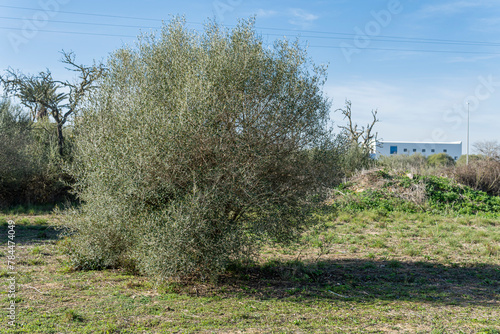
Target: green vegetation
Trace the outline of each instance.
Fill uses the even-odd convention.
[[[17,98],[25,108],[29,110],[32,121],[45,123],[47,132],[50,136],[55,138],[54,142],[57,148],[58,158],[69,158],[71,154],[71,143],[67,143],[65,139],[69,128],[64,126],[77,112],[85,95],[94,87],[94,83],[101,78],[105,71],[103,64],[95,64],[91,67],[75,63],[75,54],[62,51],[62,58],[61,62],[65,64],[67,69],[78,73],[78,78],[74,82],[57,80],[53,79],[52,74],[48,69],[35,75],[27,74],[8,68],[6,74],[0,77],[0,83],[3,84],[4,91],[8,96]],[[42,143],[48,144],[47,140]]]
[[[217,24],[208,24],[203,34],[188,30],[181,19],[175,19],[154,36],[144,35],[135,49],[127,48],[116,51],[109,61],[109,72],[75,123],[75,140],[76,152],[72,171],[81,205],[64,223],[72,239],[68,249],[75,267],[82,269],[125,268],[165,279],[193,277],[216,278],[232,261],[252,256],[262,239],[289,242],[312,217],[308,214],[311,199],[319,200],[326,195],[321,188],[335,185],[338,155],[328,127],[329,103],[321,91],[325,69],[311,64],[300,45],[277,40],[273,49],[266,48],[254,31],[253,22],[242,22],[229,32]]]
[[[384,212],[371,210],[357,212],[337,211],[331,206],[314,213],[321,222],[306,231],[298,242],[284,247],[266,248],[260,257],[249,263],[234,262],[216,284],[202,281],[154,283],[151,278],[131,273],[123,269],[109,269],[98,271],[74,271],[68,256],[61,252],[57,244],[67,239],[57,239],[57,232],[50,228],[46,238],[37,238],[38,231],[54,224],[55,216],[34,217],[30,216],[0,217],[5,220],[12,218],[16,220],[18,275],[17,325],[15,329],[8,328],[5,313],[0,318],[0,333],[48,333],[71,332],[85,333],[190,332],[240,332],[376,333],[383,332],[460,333],[497,333],[500,329],[499,287],[500,275],[500,219],[478,215],[445,216],[427,213]],[[2,240],[0,251],[7,255],[6,240]],[[4,291],[0,298],[6,303],[7,297]],[[7,273],[0,272],[0,276],[7,277]]]
[[[8,100],[0,100],[0,210],[17,210],[21,208],[36,209],[41,206],[52,206],[57,202],[64,201],[68,196],[67,176],[61,170],[61,160],[57,153],[57,147],[55,141],[55,134],[49,131],[54,125],[46,121],[34,122],[24,113],[20,107],[12,105]]]
[[[441,166],[453,166],[455,165],[455,161],[452,157],[445,153],[439,153],[431,155],[427,158],[427,162],[430,166],[434,167]]]
[[[0,229],[7,229],[7,219],[14,219],[16,223],[19,295],[17,300],[18,322],[16,329],[8,328],[5,316],[0,319],[0,333],[54,333],[69,331],[82,333],[189,332],[245,332],[372,333],[387,332],[456,333],[500,333],[499,283],[500,279],[500,221],[498,198],[462,185],[443,177],[390,172],[386,170],[373,170],[358,174],[336,189],[329,205],[320,205],[306,214],[316,223],[307,225],[298,239],[285,245],[264,244],[259,257],[230,262],[217,281],[207,282],[196,278],[182,281],[159,281],[135,271],[130,267],[85,271],[76,270],[71,257],[64,251],[72,242],[70,238],[61,238],[53,226],[65,216],[0,216]],[[6,240],[2,240],[0,255],[3,259],[8,253]],[[7,272],[0,272],[0,277],[8,277]]]
[[[417,154],[407,155],[401,154],[397,155],[385,156],[381,156],[376,162],[379,167],[383,168],[387,168],[388,170],[401,171],[411,171],[409,172],[421,171],[427,168],[427,160],[421,153],[415,153]]]
[[[476,154],[470,154],[469,157],[469,162],[474,163],[472,162],[483,160],[487,159],[486,158],[484,155]],[[462,166],[466,165],[467,157],[466,155],[461,155],[459,159],[457,160],[456,165],[458,166]]]
[[[484,192],[494,196],[500,196],[500,159],[494,158],[500,154],[497,150],[497,145],[489,144],[488,150],[484,149],[488,155],[473,155],[469,156],[469,165],[465,165],[466,156],[462,155],[455,164],[450,157],[443,154],[439,154],[433,155],[427,158],[419,154],[407,155],[394,155],[386,157],[382,157],[376,161],[376,166],[397,173],[408,173],[424,175],[431,175],[449,177],[459,183]],[[475,143],[480,147],[482,147],[481,143]]]
[[[77,68],[79,85],[54,81],[49,71],[30,77],[11,70],[0,79],[7,93],[17,96],[30,113],[6,100],[0,101],[0,226],[0,259],[10,260],[14,251],[5,235],[15,239],[16,298],[10,298],[5,288],[0,295],[3,305],[16,301],[16,327],[9,327],[5,311],[0,318],[0,333],[60,333],[215,332],[392,333],[500,333],[500,146],[496,141],[477,144],[480,155],[471,157],[468,167],[444,154],[383,157],[376,162],[368,159],[378,112],[366,128],[353,123],[350,100],[341,111],[348,123],[337,136],[328,127],[329,102],[322,92],[325,69],[312,64],[298,42],[276,41],[273,48],[267,48],[254,30],[253,21],[243,21],[231,31],[209,22],[204,33],[188,30],[178,17],[156,34],[143,34],[135,48],[121,48],[111,56],[106,68],[100,64],[89,67],[75,65],[73,55],[63,53],[65,63]],[[73,199],[69,209],[61,210],[54,203]],[[8,278],[13,274],[2,268],[0,278]],[[72,188],[78,200],[67,195]]]
[[[340,186],[332,200],[333,204],[343,210],[355,211],[376,210],[389,212],[394,211],[399,211],[411,213],[430,211],[439,214],[457,215],[464,214],[476,214],[500,216],[500,197],[488,195],[487,193],[457,183],[449,178],[439,176],[398,173],[390,173],[385,170],[375,170],[361,174],[349,183]]]

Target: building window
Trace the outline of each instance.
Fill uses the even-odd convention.
[[[434,153],[435,151],[435,149],[431,149],[431,152]]]
[[[418,149],[413,149],[413,152],[416,152],[417,150]]]
[[[390,152],[391,156],[393,154],[397,154],[397,146],[390,146]]]
[[[404,148],[404,152],[408,152],[408,149],[406,148]]]
[[[446,153],[447,151],[447,149],[443,149],[443,152]]]
[[[458,157],[456,156],[453,158],[456,160],[458,160]]]
[[[422,149],[422,152],[426,152],[426,149]]]

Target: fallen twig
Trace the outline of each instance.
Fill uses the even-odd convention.
[[[329,290],[327,291],[329,292],[336,296],[343,298],[351,298],[348,296],[346,296],[338,294]]]
[[[32,286],[26,285],[24,285],[25,287],[33,289],[41,294],[45,294],[45,293],[36,288]]]

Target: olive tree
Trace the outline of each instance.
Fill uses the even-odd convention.
[[[124,266],[130,266],[144,273],[165,278],[215,277],[224,270],[230,261],[245,258],[255,251],[255,237],[276,242],[289,240],[309,218],[304,214],[309,199],[334,182],[336,156],[328,126],[329,102],[320,90],[325,81],[325,68],[313,65],[299,44],[280,40],[269,48],[255,32],[253,21],[242,21],[230,31],[214,23],[207,24],[203,33],[189,30],[182,19],[176,18],[157,33],[141,35],[135,47],[125,47],[113,53],[107,64],[109,70],[98,89],[92,93],[75,124],[76,150],[73,174],[77,182],[76,189],[83,206],[74,212],[66,225],[72,235],[69,247],[75,266],[82,269]]]

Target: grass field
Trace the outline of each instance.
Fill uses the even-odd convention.
[[[147,278],[116,270],[81,272],[72,270],[67,257],[57,248],[58,234],[51,226],[56,218],[52,215],[0,215],[2,276],[4,283],[9,276],[6,269],[8,252],[7,243],[8,219],[15,220],[17,287],[15,328],[9,327],[6,308],[9,302],[6,282],[1,293],[2,312],[0,326],[1,333],[308,333],[500,333],[500,219],[470,216],[452,217],[430,214],[384,213],[366,211],[358,213],[321,214],[322,223],[305,233],[300,243],[284,248],[266,249],[255,263],[235,266],[217,283],[164,284],[156,285]]]

